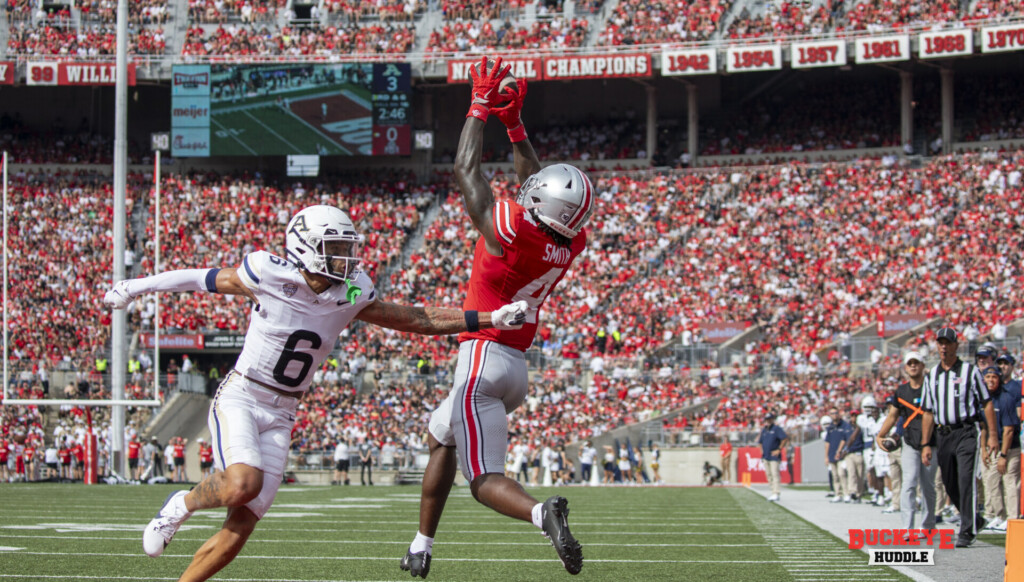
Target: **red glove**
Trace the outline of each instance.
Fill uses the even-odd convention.
[[[507,128],[507,132],[511,142],[514,143],[527,139],[527,134],[521,119],[521,110],[527,91],[527,83],[526,79],[518,79],[516,82],[518,86],[518,92],[507,87],[507,91],[502,95],[512,98],[509,102],[501,107],[496,108],[492,111],[502,122]]]
[[[499,86],[511,67],[509,66],[502,67],[502,61],[500,57],[496,58],[494,66],[488,71],[487,66],[487,56],[481,58],[480,67],[470,67],[470,75],[472,79],[472,102],[467,117],[474,117],[486,123],[491,107],[501,102],[502,98],[499,94]]]

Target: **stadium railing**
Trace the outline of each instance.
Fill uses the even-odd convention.
[[[532,58],[550,56],[583,55],[609,55],[631,53],[651,53],[653,70],[660,70],[660,56],[663,51],[686,49],[723,49],[733,46],[761,46],[782,43],[786,49],[794,42],[840,39],[848,42],[858,38],[880,37],[896,34],[911,34],[911,43],[917,43],[917,33],[946,30],[979,29],[986,26],[1016,25],[1024,23],[1024,17],[960,21],[941,25],[918,23],[909,26],[868,31],[831,31],[816,35],[769,36],[752,39],[719,39],[701,42],[688,42],[617,46],[587,47],[561,47],[554,49],[534,49],[519,51],[501,51],[502,56],[509,58]],[[410,62],[413,66],[415,75],[429,77],[446,77],[448,60],[476,57],[491,50],[473,53],[461,52],[430,52],[395,54],[365,53],[334,54],[327,56],[297,56],[293,55],[237,56],[130,55],[130,61],[136,63],[137,77],[169,79],[171,75],[171,67],[177,64],[325,62]],[[23,76],[28,63],[43,60],[107,63],[115,61],[114,55],[84,58],[60,54],[46,55],[9,54],[8,58],[16,62],[16,73]],[[983,41],[977,33],[974,40],[976,45]]]

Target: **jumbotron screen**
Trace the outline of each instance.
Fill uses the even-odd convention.
[[[172,78],[172,155],[178,157],[293,155],[332,155],[355,156],[410,154],[411,128],[410,65],[406,63],[337,63],[333,64],[285,63],[281,64],[228,64],[175,66]]]

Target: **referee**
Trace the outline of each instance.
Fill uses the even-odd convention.
[[[988,433],[988,450],[998,449],[994,408],[987,388],[977,367],[961,360],[957,357],[958,340],[956,331],[948,326],[938,330],[937,340],[940,363],[929,372],[923,395],[922,443],[930,442],[933,429],[937,434],[937,447],[936,456],[945,490],[960,513],[961,519],[956,547],[969,547],[974,541],[979,528],[976,519],[982,519],[976,513],[975,472],[977,468],[978,434],[976,423],[983,411],[986,425],[993,428]],[[931,446],[924,445],[921,452],[923,464],[929,465],[932,455]]]

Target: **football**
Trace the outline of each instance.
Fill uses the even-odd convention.
[[[512,91],[518,91],[518,86],[516,78],[512,74],[510,70],[502,80],[499,86],[499,92],[502,94],[506,94],[507,88],[511,88]],[[495,59],[488,57],[487,60],[487,71],[490,72],[496,63]],[[480,74],[480,62],[475,62],[471,67],[476,74]],[[510,63],[505,62],[502,64],[502,68]]]
[[[900,441],[896,438],[890,436],[883,439],[881,444],[884,451],[888,452],[892,452],[900,447]]]

